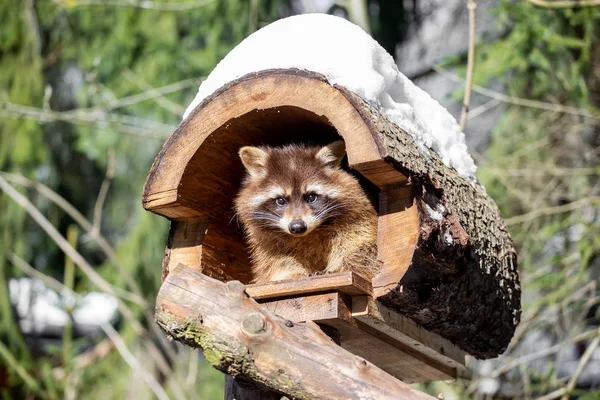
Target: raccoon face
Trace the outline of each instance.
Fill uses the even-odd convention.
[[[245,185],[237,201],[238,213],[244,222],[263,229],[279,231],[297,237],[306,236],[314,230],[341,215],[348,208],[348,204],[342,197],[338,174],[347,174],[338,168],[345,153],[344,143],[340,141],[321,148],[311,148],[296,146],[291,146],[280,148],[265,148],[245,147],[240,150],[240,156],[248,174]]]

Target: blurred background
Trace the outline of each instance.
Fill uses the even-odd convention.
[[[274,20],[294,14],[314,12],[336,14],[360,25],[394,56],[400,69],[459,118],[462,103],[469,37],[467,1],[454,0],[0,0],[0,399],[220,399],[223,395],[223,375],[204,362],[200,353],[166,341],[153,322],[153,304],[160,282],[160,267],[167,237],[168,221],[142,210],[140,196],[146,175],[163,142],[176,127],[203,78],[242,38]],[[467,143],[479,167],[478,177],[498,204],[512,234],[519,255],[523,295],[522,321],[506,354],[490,361],[469,360],[469,370],[457,381],[416,385],[420,390],[449,399],[600,399],[600,178],[600,1],[594,0],[478,0],[476,12],[476,44],[473,95],[466,127]]]

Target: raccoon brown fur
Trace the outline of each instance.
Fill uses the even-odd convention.
[[[330,273],[342,271],[353,271],[371,279],[378,271],[376,240],[377,236],[377,216],[375,210],[358,182],[352,175],[339,167],[345,153],[344,141],[338,141],[324,147],[310,147],[298,145],[290,145],[283,147],[244,147],[238,152],[247,172],[244,182],[235,202],[236,212],[243,225],[252,255],[254,283],[265,283],[321,273]]]

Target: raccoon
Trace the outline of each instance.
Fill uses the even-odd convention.
[[[367,278],[372,278],[378,271],[376,240],[377,236],[377,213],[356,178],[339,167],[345,154],[345,145],[343,141],[337,141],[324,147],[313,147],[298,145],[290,145],[283,147],[244,147],[239,150],[239,155],[247,173],[235,202],[236,213],[243,226],[253,262],[254,283],[264,283],[289,279],[310,275],[343,271],[353,271]]]

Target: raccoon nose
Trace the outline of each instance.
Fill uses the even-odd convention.
[[[301,234],[307,231],[307,227],[306,223],[302,220],[293,220],[289,225],[289,229],[292,234]]]

